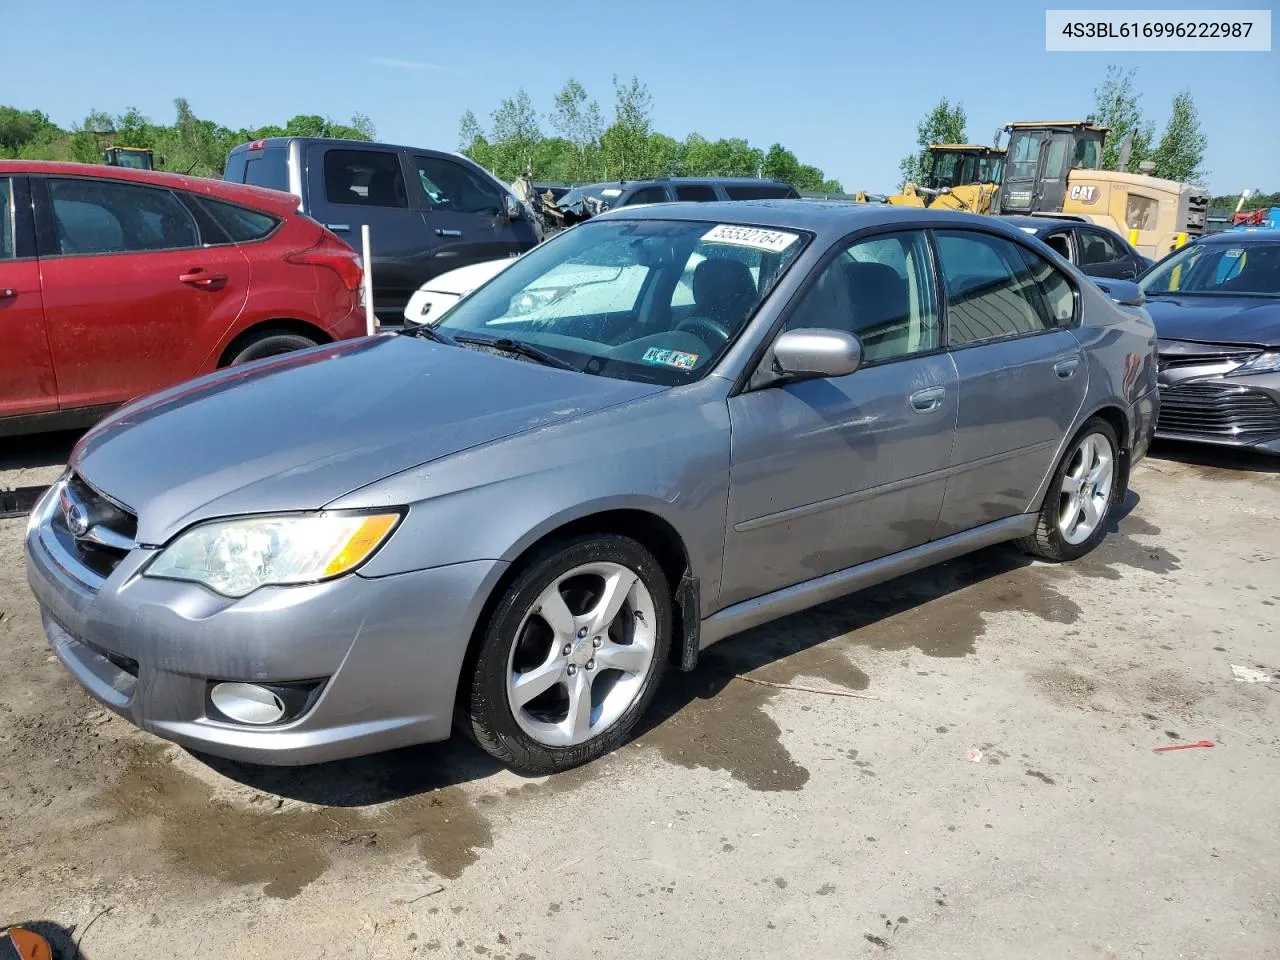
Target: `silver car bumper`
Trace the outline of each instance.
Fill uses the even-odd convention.
[[[135,548],[104,578],[80,561],[67,532],[57,524],[57,495],[42,499],[28,526],[25,546],[29,584],[38,600],[47,637],[58,659],[97,700],[143,729],[196,750],[241,761],[282,765],[319,762],[448,737],[454,698],[465,650],[487,593],[505,566],[501,562],[479,561],[377,578],[353,575],[320,584],[283,588],[263,588],[239,600],[227,600],[197,585],[146,578],[139,571],[155,551]],[[254,727],[224,719],[210,701],[210,688],[217,681],[291,684],[306,693],[296,711],[278,724]]]

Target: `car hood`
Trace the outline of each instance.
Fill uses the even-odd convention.
[[[69,465],[94,487],[138,514],[138,542],[159,545],[195,521],[241,514],[316,509],[367,484],[460,451],[658,392],[662,387],[559,370],[519,360],[403,336],[383,336],[313,349],[213,374],[131,403],[87,434],[73,452]]]
[[[1208,343],[1222,343],[1270,346],[1280,344],[1280,299],[1245,297],[1190,296],[1162,295],[1148,298],[1144,305],[1155,323],[1159,338],[1167,340],[1181,340]]]

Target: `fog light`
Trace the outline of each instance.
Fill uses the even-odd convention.
[[[285,706],[281,698],[271,690],[259,685],[240,682],[222,682],[213,686],[210,692],[210,699],[219,711],[232,720],[250,725],[264,725],[277,722],[284,716]]]

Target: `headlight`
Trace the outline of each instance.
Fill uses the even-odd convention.
[[[1233,373],[1240,374],[1245,373],[1249,374],[1275,372],[1280,370],[1280,351],[1269,351],[1263,353],[1236,369]]]
[[[398,513],[371,515],[324,514],[271,516],[212,522],[192,528],[163,550],[144,572],[146,576],[200,583],[225,596],[240,598],[263,586],[310,583],[335,577],[355,569],[382,544],[400,519]]]

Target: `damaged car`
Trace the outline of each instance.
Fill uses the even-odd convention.
[[[1159,376],[1162,404],[1156,435],[1164,438],[1245,448],[1280,455],[1280,232],[1224,232],[1198,239],[1167,257],[1138,281],[1159,335]]]

